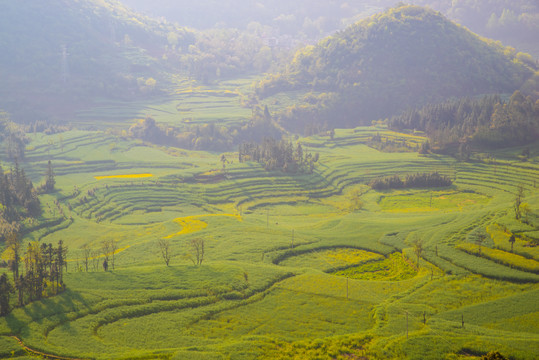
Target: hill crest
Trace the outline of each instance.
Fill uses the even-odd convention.
[[[325,114],[318,113],[320,122],[331,122],[336,126],[357,126],[357,120],[368,121],[386,117],[412,106],[417,106],[432,102],[439,102],[451,97],[472,96],[489,93],[510,93],[520,88],[535,72],[534,64],[525,63],[513,49],[503,47],[500,43],[483,39],[449,20],[439,13],[426,8],[410,5],[402,5],[361,21],[334,35],[320,41],[317,45],[305,47],[297,52],[294,58],[285,70],[260,82],[257,87],[257,92],[262,98],[284,91],[302,89],[308,91],[337,93],[329,102],[324,103]],[[332,121],[328,118],[331,111]]]

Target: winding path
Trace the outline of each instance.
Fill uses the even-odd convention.
[[[21,339],[16,336],[11,336],[12,338],[16,340],[21,347],[26,351],[31,354],[40,356],[46,359],[63,360],[85,360],[87,359],[74,358],[58,356],[56,355],[44,353],[29,347],[24,344]]]

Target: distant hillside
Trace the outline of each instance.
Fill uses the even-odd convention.
[[[46,0],[4,1],[0,2],[0,75],[2,79],[0,86],[0,107],[12,112],[16,121],[31,121],[54,107],[54,111],[67,110],[75,103],[84,102],[93,96],[124,97],[136,96],[139,92],[152,90],[152,80],[146,85],[146,80],[157,73],[161,66],[157,61],[162,55],[170,33],[176,34],[177,45],[186,47],[195,40],[191,32],[136,15],[115,0]]]
[[[281,122],[290,129],[301,131],[316,122],[327,128],[342,126],[355,126],[362,122],[388,117],[406,108],[439,101],[449,98],[491,93],[510,93],[519,88],[535,73],[535,62],[528,56],[503,47],[498,43],[482,39],[465,29],[453,23],[435,11],[416,6],[403,5],[361,21],[334,36],[322,40],[315,46],[310,46],[298,51],[293,60],[282,73],[268,77],[258,84],[257,92],[260,97],[267,97],[277,93],[295,90],[313,91],[302,104],[296,105],[281,114]]]
[[[200,0],[196,1],[186,0],[122,0],[123,3],[135,10],[157,17],[165,17],[170,21],[174,21],[180,24],[200,29],[219,27],[259,30],[269,37],[290,36],[295,40],[318,39],[327,34],[343,27],[342,22],[356,16],[365,17],[372,14],[387,5],[388,0],[357,0],[345,2],[322,0],[299,0],[295,1],[283,0],[261,0],[257,1],[247,0]]]
[[[440,0],[409,0],[408,3],[419,5],[426,5],[441,12],[451,19],[465,26],[475,33],[501,41],[506,45],[529,53],[539,59],[539,43],[537,39],[539,35],[539,2],[535,0],[472,0],[462,1]]]

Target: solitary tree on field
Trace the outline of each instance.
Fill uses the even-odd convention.
[[[509,239],[510,244],[511,242],[511,252],[513,252],[514,242],[515,244],[516,239],[513,233]]]
[[[525,216],[524,217],[524,221],[525,223],[529,223],[529,216],[532,211],[530,207],[529,203],[522,203],[520,206],[521,215]]]
[[[169,266],[169,264],[171,256],[170,245],[170,241],[167,239],[159,239],[158,242],[163,259],[165,262],[166,266]]]
[[[84,261],[85,267],[85,271],[88,272],[89,262],[90,257],[91,253],[91,249],[87,246],[89,245],[84,245],[83,249]]]
[[[118,249],[117,242],[112,239],[109,240],[110,244],[111,245],[109,245],[112,257],[112,270],[116,269],[115,268],[115,254]]]
[[[226,164],[227,160],[225,154],[222,154],[220,160],[222,163],[222,169],[224,173],[226,166]]]
[[[522,184],[520,184],[517,188],[517,193],[515,198],[514,209],[515,213],[515,217],[518,221],[521,217],[521,209],[522,199],[524,195],[524,189]]]
[[[5,273],[0,276],[0,316],[4,316],[9,312],[10,296],[14,291],[14,287],[11,284],[6,274]]]
[[[194,238],[196,239],[191,240],[190,245],[191,249],[196,257],[191,257],[191,261],[192,260],[194,265],[201,265],[203,261],[204,257],[204,239],[198,238]]]
[[[481,246],[485,239],[485,235],[481,233],[482,234],[478,234],[476,238],[476,243],[478,246],[478,252],[480,256],[481,254]]]
[[[413,243],[413,250],[417,257],[417,267],[419,267],[419,261],[421,254],[423,250],[423,243],[421,239],[416,239]]]
[[[49,193],[54,191],[55,181],[54,174],[51,161],[49,159],[47,169],[45,186],[44,187],[46,193]]]

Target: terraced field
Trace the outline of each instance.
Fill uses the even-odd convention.
[[[72,358],[91,359],[266,359],[312,358],[425,359],[472,359],[495,349],[515,359],[537,359],[539,344],[537,291],[539,279],[536,241],[539,237],[539,193],[536,187],[539,176],[539,145],[533,146],[532,159],[525,163],[512,156],[518,149],[493,154],[495,160],[463,162],[439,155],[418,156],[415,152],[381,152],[366,145],[374,134],[419,144],[423,138],[372,127],[337,131],[333,140],[323,135],[300,139],[305,150],[321,153],[313,174],[291,175],[267,172],[259,164],[232,162],[223,171],[219,154],[166,149],[95,131],[72,131],[50,136],[33,135],[24,166],[36,184],[42,181],[48,159],[52,158],[58,191],[42,197],[44,216],[25,230],[24,241],[56,242],[61,239],[69,246],[66,293],[19,308],[0,320],[0,358],[24,358],[27,354],[13,335],[31,350]],[[453,186],[441,189],[410,189],[377,192],[366,185],[375,177],[434,171],[452,177]],[[513,204],[518,185],[524,187],[524,200],[532,209],[527,224],[514,218]],[[102,272],[103,242],[111,240],[116,244],[114,271]],[[194,239],[205,240],[204,262],[200,266],[192,265]],[[169,240],[172,255],[169,267],[165,265],[158,246],[159,239]],[[84,246],[91,248],[90,272],[83,271]],[[518,238],[512,251],[508,240],[512,233]],[[355,194],[360,194],[361,206],[353,207]],[[479,252],[477,236],[486,233]],[[228,100],[238,95],[219,93]],[[416,243],[423,245],[418,256]]]

